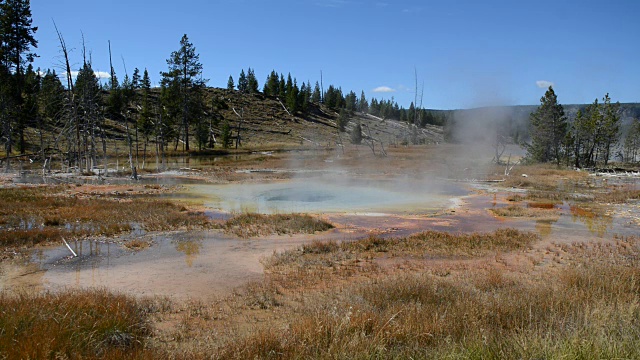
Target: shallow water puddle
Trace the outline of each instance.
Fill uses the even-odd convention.
[[[34,250],[30,261],[24,264],[13,264],[11,269],[6,265],[1,276],[0,289],[30,288],[34,290],[58,290],[70,287],[102,287],[136,295],[158,295],[179,298],[203,298],[230,293],[233,289],[253,280],[259,280],[263,273],[260,259],[273,253],[298,246],[308,240],[298,237],[277,238],[254,240],[241,240],[226,237],[217,231],[207,232],[180,232],[158,235],[146,235],[153,243],[149,249],[138,251],[127,250],[122,244],[91,241],[87,240],[69,243],[79,257],[72,257],[70,252],[64,245],[56,248]]]

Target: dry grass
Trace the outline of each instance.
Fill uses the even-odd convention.
[[[428,231],[416,234],[403,238],[382,239],[373,237],[360,241],[343,243],[342,247],[346,250],[361,254],[366,252],[371,253],[388,252],[395,256],[444,256],[471,257],[484,256],[496,252],[512,251],[525,248],[539,239],[535,234],[511,229],[500,229],[490,233],[454,234],[446,232]]]
[[[542,205],[536,206],[511,206],[495,208],[491,208],[490,211],[494,213],[495,215],[503,217],[518,217],[542,219],[557,219],[560,215],[556,212],[552,203],[550,208],[546,203],[536,203]]]
[[[80,197],[70,191],[75,188],[65,186],[0,188],[0,248],[9,247],[27,247],[44,242],[58,242],[62,237],[69,238],[97,235],[111,236],[131,230],[134,224],[148,231],[166,230],[184,227],[201,227],[209,225],[209,220],[202,214],[187,211],[184,207],[155,197],[129,196],[119,193],[117,197]]]
[[[280,235],[289,234],[289,235],[302,233],[307,234],[324,231],[331,229],[333,225],[305,214],[281,214],[267,215],[251,213],[246,213],[235,216],[226,222],[224,226],[225,230],[242,238],[246,238],[260,236],[266,236],[276,234]]]
[[[463,267],[444,276],[427,271],[362,272],[350,281],[338,281],[334,274],[328,276],[325,286],[286,289],[269,279],[252,283],[231,298],[232,305],[203,302],[166,306],[97,291],[17,297],[0,296],[3,334],[0,338],[0,352],[10,358],[112,358],[242,359],[431,358],[509,359],[569,358],[573,359],[640,358],[640,238],[630,237],[604,242],[551,245],[549,251],[562,255],[563,262],[554,267],[534,266],[539,270],[510,271],[496,264],[477,267]],[[510,230],[497,233],[460,235],[426,233],[412,238],[388,239],[372,238],[352,243],[316,242],[275,257],[276,267],[286,265],[289,270],[320,266],[337,268],[347,260],[365,255],[399,259],[409,254],[421,254],[418,244],[440,254],[478,256],[489,252],[521,249],[532,241],[527,234]],[[159,311],[178,320],[167,333],[150,331],[150,314]],[[308,272],[305,276],[317,278],[318,272]]]
[[[144,304],[124,295],[112,294],[102,290],[74,291],[55,294],[48,293],[37,295],[9,295],[0,292],[0,357],[11,359],[41,359],[45,358],[58,359],[151,359],[157,357],[145,349],[145,340],[151,333]]]
[[[635,201],[640,200],[640,190],[636,190],[631,188],[620,188],[605,192],[596,192],[594,197],[596,202],[604,203],[617,204],[621,204],[630,201]]]
[[[373,236],[362,240],[341,243],[316,241],[300,248],[275,254],[262,262],[271,280],[281,287],[291,289],[323,283],[330,283],[336,279],[350,279],[357,275],[378,273],[380,269],[373,259],[379,258],[428,259],[436,257],[444,258],[467,259],[526,248],[539,239],[536,234],[510,229],[503,229],[490,233],[456,234],[433,231],[429,231],[402,238],[391,238],[387,239]]]
[[[638,238],[628,238],[609,245],[586,246],[579,244],[564,247],[563,252],[570,262],[556,271],[525,274],[507,272],[494,268],[469,270],[445,278],[424,273],[406,273],[373,278],[363,282],[354,282],[322,291],[295,311],[290,321],[278,331],[268,328],[258,329],[246,335],[240,335],[225,343],[215,355],[221,358],[281,358],[286,359],[309,358],[331,359],[338,358],[443,358],[498,359],[570,358],[591,359],[614,358],[640,358],[640,242]]]
[[[150,247],[151,245],[150,241],[137,239],[133,239],[126,241],[123,245],[127,248],[132,250],[136,250],[136,251],[145,249]]]

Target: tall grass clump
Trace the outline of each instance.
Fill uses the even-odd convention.
[[[291,234],[311,234],[328,230],[335,227],[329,223],[306,214],[276,214],[268,215],[252,213],[243,213],[235,216],[226,222],[224,226],[225,230],[242,238],[246,238],[260,236],[266,236],[276,234],[280,235]]]
[[[85,291],[69,291],[58,293],[45,293],[36,295],[0,293],[0,357],[11,359],[97,359],[154,358],[145,348],[145,340],[151,333],[146,313],[136,300],[127,296],[110,293],[104,290],[87,290]]]

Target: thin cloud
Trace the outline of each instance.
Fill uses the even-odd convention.
[[[536,87],[544,89],[555,86],[554,85],[554,83],[550,81],[542,80],[538,80],[540,81],[536,81]]]
[[[350,3],[350,1],[346,0],[325,0],[321,1],[316,1],[315,3],[316,5],[321,7],[338,8],[342,7]]]
[[[373,90],[374,93],[387,93],[396,92],[396,90],[387,86],[381,86],[374,89]]]
[[[98,79],[107,79],[111,78],[111,75],[109,73],[101,71],[96,71],[94,73]]]
[[[110,79],[111,77],[109,73],[107,72],[99,71],[95,71],[94,74],[98,79]],[[79,72],[77,71],[71,71],[71,75],[73,78],[77,78]],[[67,75],[67,72],[64,72],[59,75],[62,77],[63,77]]]

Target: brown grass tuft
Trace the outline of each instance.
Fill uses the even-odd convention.
[[[146,350],[144,344],[150,333],[147,316],[140,303],[130,297],[109,293],[103,290],[71,291],[54,294],[48,293],[37,295],[9,295],[0,292],[0,328],[2,332],[0,338],[0,353],[5,357],[13,359],[35,358],[84,358],[88,359],[101,358],[132,358],[136,359],[153,358],[155,355]]]
[[[148,231],[167,230],[183,227],[205,227],[211,224],[204,214],[181,212],[181,206],[153,197],[136,197],[124,195],[118,195],[111,198],[101,197],[82,197],[69,194],[70,186],[47,186],[40,187],[0,188],[0,247],[29,247],[44,242],[59,242],[63,237],[69,238],[99,235],[110,236],[131,230],[133,223]]]
[[[242,238],[246,238],[260,236],[266,236],[276,234],[280,235],[289,234],[296,234],[300,233],[311,234],[332,229],[333,225],[305,214],[281,214],[267,215],[251,213],[238,215],[227,221],[224,227],[226,231],[234,234]]]

